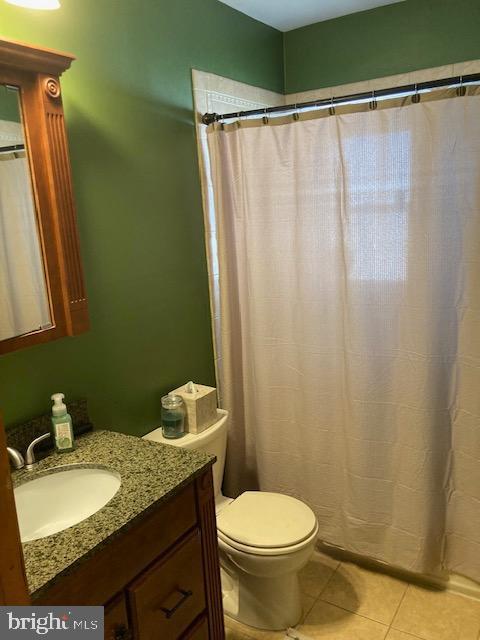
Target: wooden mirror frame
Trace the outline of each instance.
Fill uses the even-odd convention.
[[[34,331],[0,341],[0,354],[67,336],[83,333],[89,328],[88,307],[81,260],[70,165],[59,77],[69,67],[74,59],[72,55],[9,40],[0,39],[0,84],[18,87],[27,156],[29,163],[41,248],[49,298],[52,327]]]

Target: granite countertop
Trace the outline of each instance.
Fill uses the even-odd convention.
[[[77,564],[86,559],[117,534],[126,530],[139,518],[144,516],[161,503],[171,498],[193,479],[204,472],[215,460],[214,456],[196,451],[190,451],[110,431],[95,431],[76,439],[76,451],[60,454],[54,453],[36,464],[34,471],[21,470],[12,473],[14,487],[54,469],[72,464],[96,465],[116,471],[121,475],[121,485],[115,496],[101,509],[85,520],[67,529],[47,537],[23,543],[23,548],[27,578],[30,593],[33,600],[38,597],[59,578],[73,570]]]

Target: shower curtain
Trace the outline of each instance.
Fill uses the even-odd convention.
[[[318,517],[322,541],[413,571],[441,576],[452,570],[480,581],[480,90],[471,86],[463,97],[450,90],[425,94],[417,105],[408,98],[379,102],[375,110],[364,104],[286,117],[209,126],[208,134],[216,218],[207,232],[215,234],[217,248],[211,273],[215,298],[219,387],[222,406],[231,412],[225,491],[230,496],[249,488],[283,492],[307,501]]]

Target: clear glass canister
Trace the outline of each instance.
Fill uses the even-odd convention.
[[[169,394],[162,397],[161,421],[162,431],[165,438],[173,439],[182,437],[185,433],[184,422],[185,424],[185,406],[181,396],[173,394]]]

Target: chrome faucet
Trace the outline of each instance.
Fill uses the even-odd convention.
[[[24,459],[21,453],[16,449],[12,447],[7,447],[7,451],[8,453],[14,468],[16,470],[22,469],[25,465]]]
[[[32,441],[28,447],[26,452],[25,459],[25,467],[27,470],[31,470],[36,462],[34,452],[34,447],[41,442],[45,440],[51,436],[51,433],[45,433]]]

